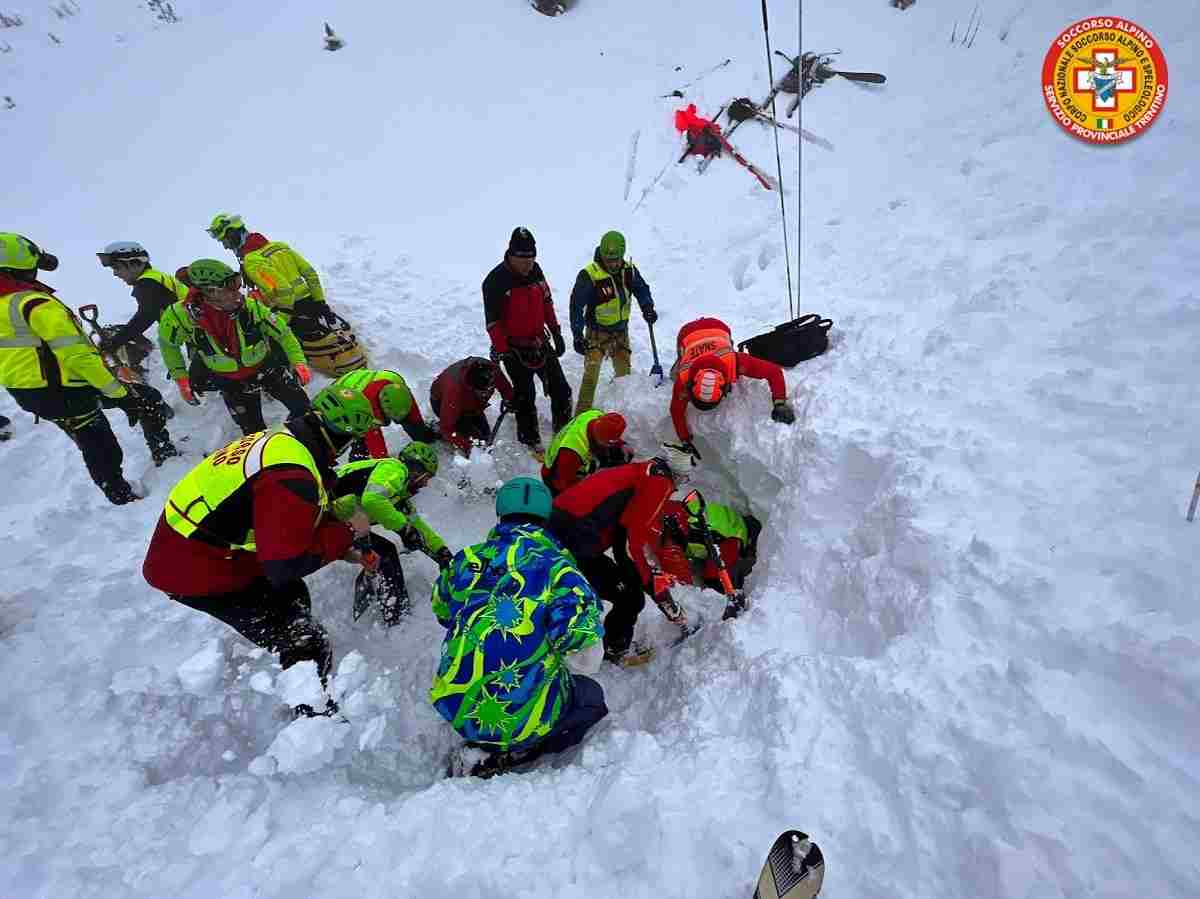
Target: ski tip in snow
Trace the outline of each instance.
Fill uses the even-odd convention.
[[[815,899],[819,894],[823,884],[824,860],[821,850],[804,832],[790,829],[781,834],[773,844],[761,872],[754,894],[754,899]]]

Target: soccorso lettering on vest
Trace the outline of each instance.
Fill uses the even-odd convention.
[[[257,434],[253,438],[249,437],[243,439],[234,445],[225,447],[215,453],[211,460],[212,467],[223,465],[239,465],[256,441]]]

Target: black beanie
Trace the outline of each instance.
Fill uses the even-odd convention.
[[[513,230],[507,251],[508,255],[524,258],[534,258],[536,254],[536,244],[532,233],[526,228],[519,226]]]

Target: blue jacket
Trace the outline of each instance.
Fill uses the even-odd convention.
[[[501,523],[490,532],[486,542],[462,549],[435,582],[432,595],[433,612],[446,630],[439,666],[429,696],[434,707],[467,740],[499,750],[522,749],[538,743],[550,733],[571,699],[572,680],[564,655],[587,647],[603,637],[602,608],[593,590],[559,540],[534,523]]]

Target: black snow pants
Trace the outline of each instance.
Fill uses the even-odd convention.
[[[534,378],[540,379],[551,403],[552,429],[555,434],[569,422],[572,416],[572,392],[563,372],[558,358],[551,352],[544,352],[544,365],[536,369],[526,366],[514,352],[504,356],[504,366],[514,389],[513,410],[517,424],[518,440],[529,446],[540,445],[540,431],[537,420]]]
[[[264,391],[287,407],[290,416],[300,415],[311,409],[311,402],[303,388],[287,366],[269,361],[250,378],[239,380],[224,378],[215,373],[209,372],[208,377],[215,389],[219,391],[235,423],[248,435],[265,429],[266,425],[263,417],[261,392]]]
[[[197,596],[170,595],[171,599],[221,620],[257,646],[278,654],[281,665],[285,669],[301,661],[314,661],[323,684],[332,667],[332,651],[325,630],[312,615],[310,594],[302,578],[276,587],[263,577],[244,589],[224,594]]]

